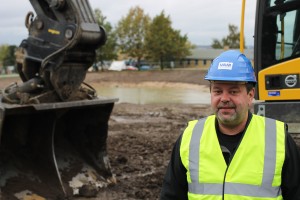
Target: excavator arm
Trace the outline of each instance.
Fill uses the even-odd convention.
[[[100,46],[105,44],[106,36],[104,29],[96,23],[92,10],[87,0],[29,0],[36,13],[36,17],[32,11],[28,13],[25,20],[25,24],[28,30],[29,34],[28,38],[22,41],[16,53],[17,69],[21,79],[24,83],[19,86],[14,85],[6,89],[5,94],[7,94],[5,100],[9,102],[36,103],[46,102],[69,101],[87,98],[88,94],[83,92],[80,87],[85,78],[87,70],[95,60],[95,50]]]
[[[29,12],[25,20],[25,25],[29,32],[28,38],[22,41],[16,52],[17,69],[22,82],[18,84],[12,84],[3,89],[0,96],[0,199],[22,200],[27,199],[68,199],[79,196],[90,197],[96,197],[99,191],[108,186],[117,183],[111,170],[106,148],[106,140],[108,136],[108,121],[114,105],[117,99],[101,97],[97,95],[94,89],[83,82],[88,69],[95,60],[95,49],[105,44],[106,38],[104,29],[96,23],[88,0],[30,0],[36,14]]]

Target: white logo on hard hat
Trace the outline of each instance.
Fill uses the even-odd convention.
[[[218,69],[231,70],[232,70],[233,64],[232,62],[220,62],[218,65]]]

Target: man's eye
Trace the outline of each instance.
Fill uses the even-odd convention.
[[[223,91],[218,90],[214,90],[213,93],[218,94],[219,94]]]
[[[231,93],[229,94],[233,94],[233,95],[238,93],[239,92],[234,90],[229,92]]]

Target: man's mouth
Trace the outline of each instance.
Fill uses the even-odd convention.
[[[222,112],[226,111],[224,112],[228,111],[231,111],[235,109],[235,107],[218,107],[219,112],[220,111],[224,111]]]
[[[231,106],[219,106],[218,109],[235,109],[235,107]]]

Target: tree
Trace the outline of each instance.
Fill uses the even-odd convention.
[[[213,39],[213,43],[212,43],[211,47],[217,49],[217,48],[220,49],[220,48],[222,49],[226,47],[231,48],[229,49],[234,49],[239,48],[240,44],[240,33],[238,31],[238,27],[234,25],[230,24],[229,23],[228,29],[229,27],[229,35],[225,37],[220,41],[216,39]]]
[[[120,49],[122,54],[126,54],[131,57],[136,58],[138,62],[139,63],[141,59],[145,56],[146,51],[145,46],[145,34],[150,22],[150,17],[144,13],[143,9],[137,6],[138,7],[132,8],[129,11],[129,12],[126,17],[123,17],[118,23],[116,30],[117,35]]]
[[[6,69],[6,67],[9,66],[15,65],[15,54],[16,46],[14,45],[1,45],[0,48],[0,62],[2,65],[4,69],[5,71]]]
[[[3,65],[6,66],[15,65],[15,52],[17,47],[14,45],[9,45],[8,48],[7,53],[3,60]]]
[[[0,48],[0,61],[2,64],[3,66],[3,63],[8,54],[9,50],[9,45],[1,45]]]
[[[108,22],[106,21],[106,17],[102,14],[101,10],[97,9],[95,9],[95,16],[97,23],[105,29],[107,38],[105,45],[104,45],[100,47],[96,50],[96,62],[100,62],[103,64],[104,61],[107,60],[112,60],[117,58],[117,39],[115,31],[113,29],[112,25]]]
[[[155,60],[159,60],[162,71],[164,68],[164,62],[167,61],[169,62],[185,57],[191,53],[190,51],[193,46],[190,44],[186,35],[182,36],[181,35],[179,30],[174,30],[172,27],[172,23],[169,16],[165,16],[164,11],[162,11],[161,14],[155,17],[150,25],[145,38],[146,45],[147,51],[149,57]]]

